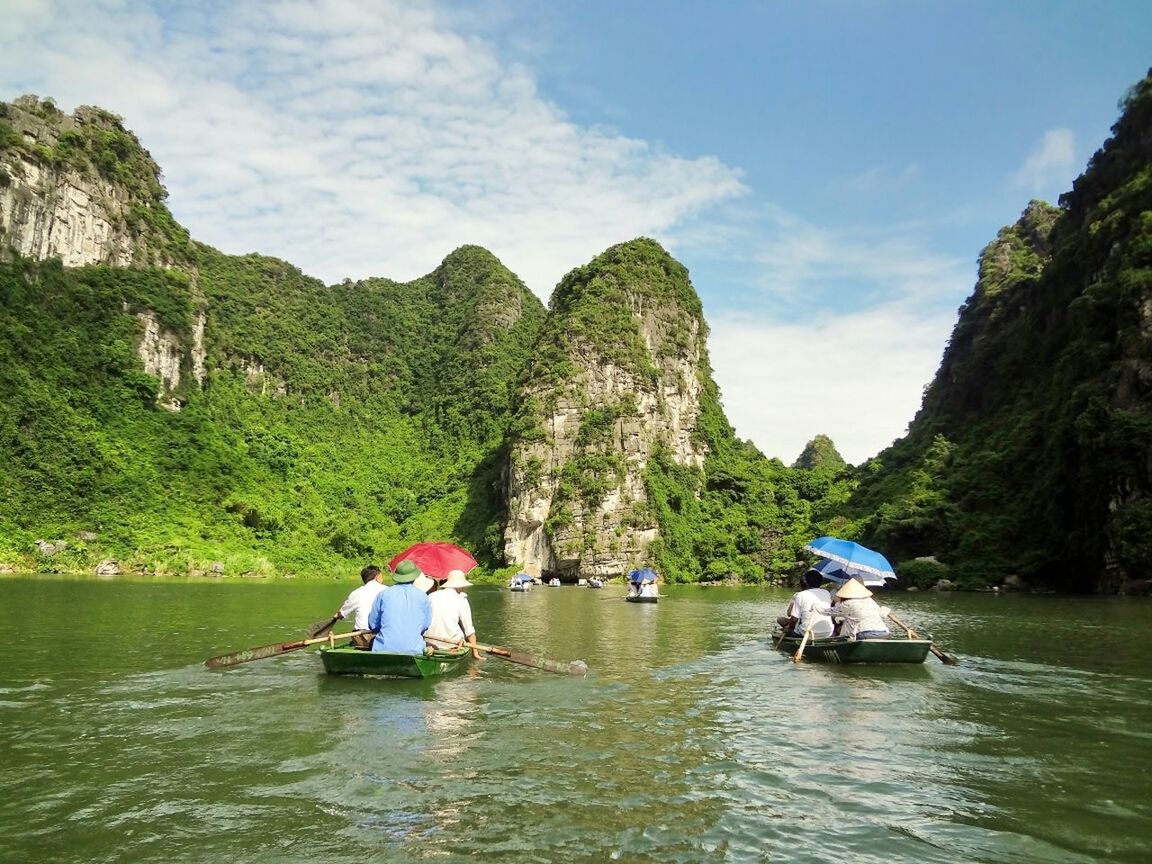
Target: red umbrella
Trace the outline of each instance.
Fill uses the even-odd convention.
[[[413,545],[396,556],[388,564],[393,571],[400,562],[408,560],[417,565],[424,574],[439,580],[446,579],[450,570],[457,569],[466,573],[476,567],[477,563],[470,553],[455,544],[444,542],[422,542]]]

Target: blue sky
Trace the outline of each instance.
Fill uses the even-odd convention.
[[[1152,4],[1141,2],[933,2],[929,0],[809,0],[805,2],[616,2],[261,0],[246,3],[127,0],[7,0],[0,28],[0,100],[30,92],[53,97],[64,110],[95,103],[121,114],[163,168],[173,213],[200,239],[230,253],[259,252],[284,258],[327,282],[377,275],[406,280],[428,272],[463,242],[487,246],[546,301],[559,278],[614,243],[642,235],[655,237],[689,268],[711,328],[710,351],[728,414],[740,436],[790,463],[813,434],[829,433],[847,459],[858,464],[901,436],[937,366],[959,306],[973,289],[978,252],[1036,196],[1055,202],[1106,138],[1124,92],[1152,66]]]

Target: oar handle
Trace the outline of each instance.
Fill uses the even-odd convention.
[[[561,674],[585,675],[588,667],[581,661],[573,661],[566,664],[561,662],[494,645],[462,643],[425,635],[425,641],[456,647],[470,647],[488,654],[496,656],[511,662]]]
[[[947,665],[958,665],[959,661],[954,657],[944,652],[933,643],[930,642],[929,648],[930,652]],[[914,639],[920,638],[916,631],[910,627],[893,614],[889,612],[887,617],[907,632],[909,638]]]
[[[454,648],[467,647],[498,656],[511,656],[511,650],[504,647],[481,644],[472,644],[465,641],[455,641],[424,635],[425,641],[437,643],[440,645],[450,646]]]
[[[887,617],[907,632],[909,638],[915,639],[919,638],[917,632],[903,622],[893,613],[889,612]]]
[[[341,640],[351,638],[357,635],[367,634],[373,631],[364,628],[363,630],[355,630],[339,634],[329,634],[324,636],[303,640],[300,643],[301,647],[322,642],[328,642],[332,640]]]

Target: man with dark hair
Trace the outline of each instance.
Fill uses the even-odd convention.
[[[377,595],[388,587],[382,583],[382,569],[375,565],[368,565],[361,570],[362,585],[351,592],[334,616],[333,622],[352,616],[355,630],[365,630],[368,626],[368,617]],[[371,637],[356,636],[352,640],[353,646],[367,651],[370,647]]]
[[[802,635],[810,626],[812,637],[819,638],[831,636],[834,628],[833,619],[824,611],[831,605],[831,594],[820,586],[824,578],[823,574],[814,569],[809,569],[802,578],[801,583],[802,590],[792,596],[784,616],[777,617],[777,622],[786,635]]]

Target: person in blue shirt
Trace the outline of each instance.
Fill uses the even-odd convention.
[[[431,604],[424,591],[412,584],[422,574],[417,566],[409,561],[402,561],[396,567],[393,575],[394,587],[377,595],[368,618],[368,628],[375,633],[370,650],[376,652],[423,654],[425,646],[422,633],[431,625]]]

